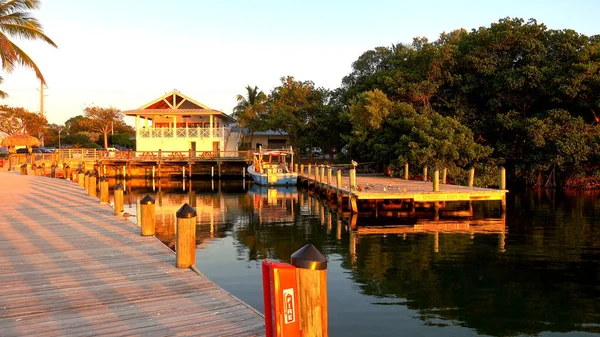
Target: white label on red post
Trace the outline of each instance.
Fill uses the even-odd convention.
[[[295,318],[294,297],[294,293],[293,288],[283,289],[284,314],[284,324],[287,324],[295,322]]]

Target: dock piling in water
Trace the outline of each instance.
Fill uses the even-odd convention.
[[[298,293],[301,332],[301,336],[328,336],[328,312],[327,289],[327,260],[312,244],[308,244],[303,247],[291,255],[291,264],[297,268],[296,271],[299,295]]]

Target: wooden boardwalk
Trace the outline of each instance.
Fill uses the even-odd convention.
[[[179,269],[175,267],[175,255],[155,237],[141,237],[139,227],[124,218],[115,216],[112,208],[87,195],[82,188],[66,180],[35,176],[21,176],[14,172],[0,172],[0,240],[0,336],[173,336],[177,335],[220,336],[265,336],[263,316],[192,269]]]

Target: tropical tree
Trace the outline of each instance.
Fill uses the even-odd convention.
[[[25,132],[33,135],[42,133],[47,122],[46,118],[38,114],[30,112],[24,108],[18,107],[12,107],[4,105],[0,105],[0,131],[10,135],[19,132]]]
[[[108,148],[108,135],[112,128],[115,122],[116,123],[122,122],[123,115],[119,109],[112,107],[104,108],[95,106],[91,107],[87,107],[84,109],[85,115],[89,120],[89,124],[90,130],[102,132],[104,139],[104,148]]]
[[[32,16],[29,11],[39,9],[40,5],[40,0],[13,0],[9,1],[0,1],[0,59],[2,63],[2,69],[7,73],[11,73],[17,64],[34,70],[37,77],[41,80],[42,84],[47,84],[39,68],[27,54],[9,39],[15,37],[31,40],[42,40],[54,47],[57,47],[55,43],[43,33],[42,25]],[[0,97],[3,98],[7,97],[6,92],[0,91]]]
[[[259,130],[264,127],[264,122],[262,118],[265,114],[267,97],[262,90],[260,92],[256,85],[253,89],[249,84],[246,88],[246,98],[242,95],[237,95],[237,105],[234,109],[233,116],[237,121],[240,126],[243,135],[242,144],[245,144],[246,130],[250,133],[250,145],[252,142],[254,132]]]
[[[291,76],[281,78],[282,85],[273,89],[269,98],[267,114],[267,124],[270,129],[284,131],[289,135],[291,145],[295,148],[299,148],[301,136],[309,133],[310,130],[315,128],[316,124],[315,116],[324,108],[324,90],[316,89],[312,81],[297,81]]]

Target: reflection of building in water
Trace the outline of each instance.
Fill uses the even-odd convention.
[[[156,203],[156,227],[155,231],[157,237],[171,248],[175,247],[176,233],[176,222],[177,224],[176,212],[186,203],[195,208],[197,215],[196,219],[197,229],[196,235],[198,248],[201,248],[206,242],[224,235],[218,231],[220,225],[226,224],[226,211],[228,207],[240,207],[245,201],[240,199],[246,199],[247,195],[199,194],[192,190],[185,194],[165,193],[160,192],[156,195],[152,195],[156,200],[160,196],[162,200],[161,204]],[[136,199],[141,199],[145,194],[136,195]]]
[[[284,187],[271,187],[254,184],[249,188],[248,195],[252,198],[254,209],[254,213],[258,215],[259,221],[261,223],[270,222],[274,223],[287,222],[294,222],[294,204],[297,202],[298,194],[296,186]]]

